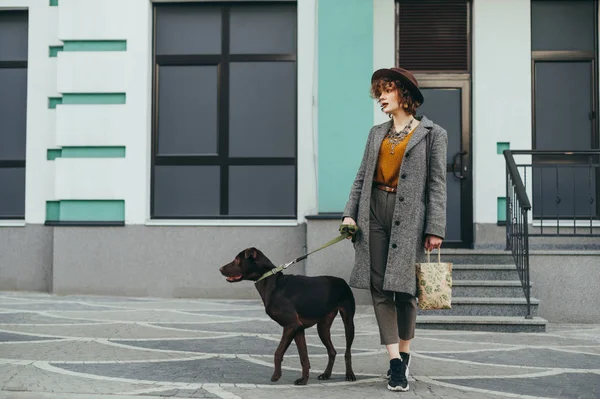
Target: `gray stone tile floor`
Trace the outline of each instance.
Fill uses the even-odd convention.
[[[299,358],[294,342],[287,351],[281,381],[271,382],[273,354],[281,336],[281,328],[266,315],[260,301],[212,300],[104,297],[96,296],[60,296],[32,293],[0,292],[0,399],[49,399],[214,398],[338,398],[342,399],[385,397],[432,398],[600,398],[600,325],[549,324],[548,333],[506,333],[418,330],[412,346],[409,393],[396,393],[386,390],[387,355],[381,345],[372,308],[365,306],[359,307],[355,320],[356,336],[353,346],[353,364],[357,382],[345,382],[343,353],[345,342],[343,326],[338,316],[332,328],[332,339],[338,353],[332,377],[328,382],[316,379],[327,363],[327,355],[314,327],[306,332],[311,368],[309,385],[301,387],[294,386],[293,381],[300,376]]]

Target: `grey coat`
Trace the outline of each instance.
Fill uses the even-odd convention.
[[[425,235],[433,235],[444,238],[446,223],[446,164],[448,139],[446,131],[424,116],[408,142],[399,175],[406,174],[404,179],[399,178],[396,195],[397,198],[392,225],[389,250],[383,289],[388,291],[403,292],[416,295],[415,263],[423,262],[425,258],[424,243]],[[362,289],[370,289],[370,267],[369,230],[371,190],[380,147],[385,135],[392,124],[391,120],[382,124],[374,126],[369,133],[362,161],[351,189],[343,214],[354,219],[361,231],[354,244],[355,252],[355,263],[350,279],[350,286]],[[426,134],[432,134],[430,158],[429,184],[426,185]],[[426,188],[428,191],[429,203],[426,207]]]

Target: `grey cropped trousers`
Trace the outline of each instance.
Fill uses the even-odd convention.
[[[371,281],[370,289],[382,346],[398,343],[399,339],[408,340],[414,338],[417,312],[417,305],[416,298],[410,294],[385,291],[383,285],[386,268],[396,194],[373,188],[371,197],[369,234],[370,239]]]

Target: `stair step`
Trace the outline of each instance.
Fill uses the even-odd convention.
[[[453,280],[452,292],[454,296],[459,297],[523,297],[523,289],[520,280]]]
[[[547,323],[545,319],[538,317],[527,319],[522,316],[432,316],[418,315],[416,325],[418,329],[445,330],[479,331],[502,332],[545,332]]]
[[[441,258],[443,262],[451,262],[455,264],[510,264],[514,266],[514,261],[512,257],[512,253],[510,251],[500,250],[476,250],[454,249],[442,249]],[[437,261],[437,252],[432,254],[432,260],[434,256]]]
[[[527,312],[527,304],[525,298],[521,297],[512,298],[506,297],[495,298],[491,297],[461,297],[453,296],[452,301],[452,309],[428,310],[419,310],[417,314],[429,316],[513,316],[524,317]],[[539,300],[531,297],[531,316],[538,316],[538,310]]]
[[[519,278],[515,265],[493,264],[453,264],[452,273],[453,281],[462,280],[518,280]]]

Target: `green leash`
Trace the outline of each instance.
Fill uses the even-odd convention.
[[[255,284],[264,279],[286,269],[293,264],[305,259],[310,255],[345,239],[352,236],[352,242],[355,242],[357,234],[359,230],[358,226],[354,225],[341,225],[339,229],[340,233],[338,237],[334,238],[315,250],[311,252],[301,256],[285,264],[279,266],[267,272],[260,277],[255,283]]]

